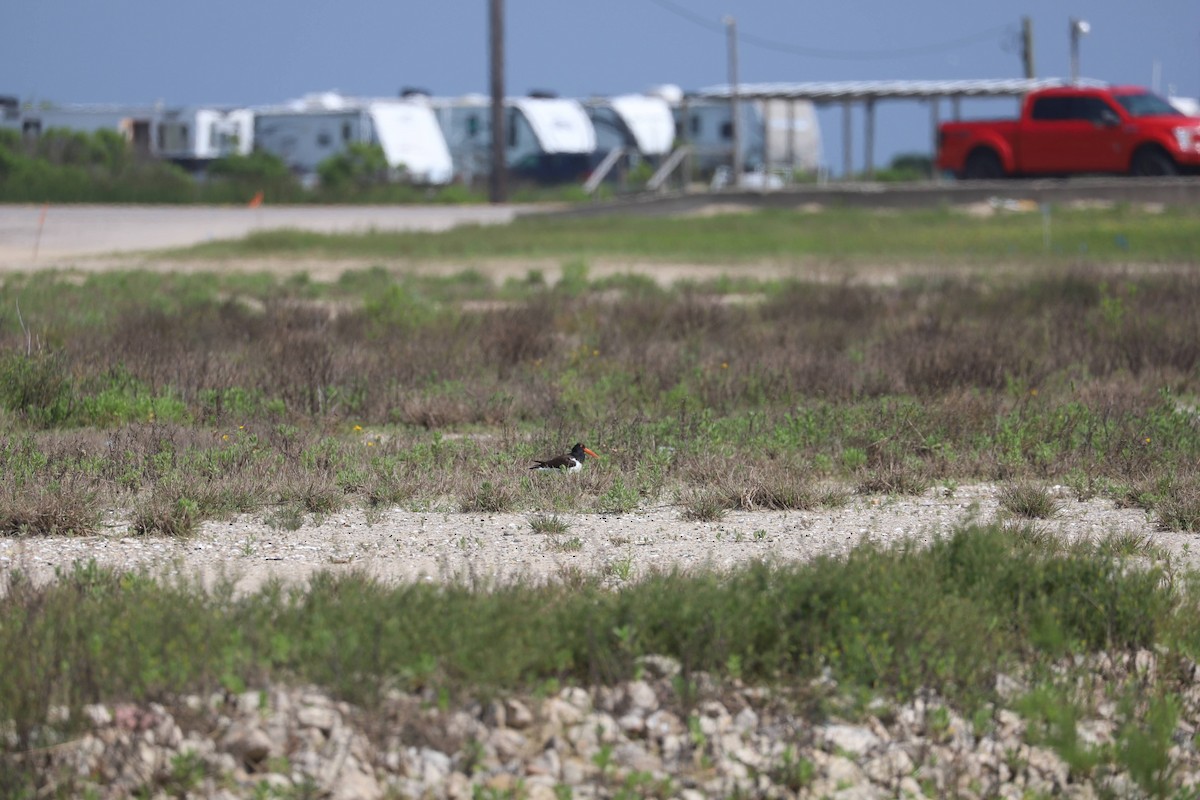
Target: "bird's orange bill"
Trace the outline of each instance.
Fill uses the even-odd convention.
[[[583,449],[584,453],[594,458],[599,458],[598,454],[597,454],[585,446]]]

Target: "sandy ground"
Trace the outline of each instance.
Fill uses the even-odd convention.
[[[241,589],[250,591],[272,578],[299,582],[319,570],[360,570],[386,580],[472,580],[553,579],[577,570],[601,574],[616,585],[653,569],[731,566],[750,559],[802,560],[845,551],[865,538],[886,542],[910,538],[925,539],[969,520],[992,521],[999,517],[996,486],[963,486],[949,495],[936,489],[919,498],[856,497],[846,508],[811,512],[733,512],[717,524],[683,521],[678,508],[661,506],[625,515],[565,515],[570,530],[554,536],[532,532],[528,514],[482,515],[394,510],[371,520],[359,509],[310,520],[296,532],[273,528],[260,517],[205,523],[197,536],[184,540],[130,536],[126,522],[111,516],[101,535],[66,539],[0,538],[0,576],[18,569],[40,580],[52,578],[56,569],[91,559],[113,567],[149,569],[199,578],[210,584],[223,574],[234,578]],[[250,269],[309,273],[315,280],[330,279],[367,263],[272,259],[241,262],[171,261],[141,251],[241,236],[255,229],[291,227],[323,231],[379,229],[441,230],[457,224],[504,224],[522,209],[514,207],[302,207],[248,209],[229,207],[50,207],[42,220],[42,206],[0,206],[0,271],[58,268],[89,270],[135,267],[166,270]],[[1182,563],[1195,564],[1190,535],[1158,531],[1142,511],[1117,509],[1107,500],[1076,501],[1064,490],[1062,512],[1037,526],[1069,540],[1124,534],[1146,537]],[[737,266],[738,274],[771,277],[802,274],[810,278],[894,281],[923,269],[891,266],[879,269],[763,264]],[[593,276],[636,271],[664,282],[720,276],[730,268],[717,265],[601,262],[590,265]],[[560,266],[554,262],[511,261],[427,264],[395,263],[396,268],[449,272],[470,267],[501,281],[539,268],[552,281]]]
[[[326,232],[364,231],[369,229],[441,231],[460,224],[495,224],[509,222],[526,208],[521,206],[263,206],[256,209],[231,206],[64,206],[0,205],[0,270],[23,270],[92,262],[91,256],[189,246],[211,240],[239,238],[257,230],[288,228]]]
[[[533,532],[530,514],[476,514],[391,510],[373,520],[357,509],[308,520],[294,532],[270,526],[262,516],[204,523],[196,536],[185,540],[130,536],[126,522],[113,518],[101,535],[62,539],[0,538],[0,577],[17,569],[39,582],[53,578],[56,569],[92,559],[103,565],[199,579],[209,586],[223,576],[233,580],[240,591],[252,591],[275,577],[287,583],[301,582],[317,571],[358,571],[388,582],[456,580],[484,586],[515,580],[558,580],[576,571],[603,576],[614,587],[654,570],[708,568],[725,569],[752,560],[805,561],[823,554],[843,554],[866,538],[882,544],[927,540],[969,522],[1023,524],[1001,513],[995,485],[958,486],[952,493],[937,487],[918,497],[855,497],[844,508],[786,512],[732,512],[718,522],[684,521],[679,507],[661,506],[621,515],[561,514],[569,529],[559,535]],[[1131,535],[1154,545],[1178,564],[1196,568],[1199,555],[1190,548],[1194,535],[1160,531],[1143,511],[1116,508],[1110,500],[1077,501],[1066,489],[1056,488],[1062,508],[1052,519],[1033,522],[1034,527],[1068,541],[1101,539],[1110,535]]]

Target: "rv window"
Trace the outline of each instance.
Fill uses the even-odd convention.
[[[342,138],[344,142],[349,142],[351,139],[351,135],[352,131],[351,126],[349,122],[344,122],[342,126]]]
[[[690,130],[692,135],[695,136],[699,135],[701,128],[701,118],[698,116],[693,116],[690,121]]]
[[[467,120],[467,131],[469,137],[474,138],[479,133],[480,123],[479,119],[477,115],[471,115]]]
[[[733,129],[732,122],[723,122],[720,131],[722,140],[732,140],[733,136]]]
[[[328,132],[320,132],[317,137],[317,144],[322,147],[327,147],[331,145],[332,138]]]
[[[515,110],[510,109],[508,113],[508,128],[507,145],[514,148],[517,144],[517,114]]]

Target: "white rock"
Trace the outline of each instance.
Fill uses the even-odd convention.
[[[639,680],[629,683],[626,690],[632,709],[647,712],[651,712],[657,709],[659,705],[658,697],[655,691],[647,682]]]
[[[839,751],[856,757],[864,755],[880,743],[879,738],[867,727],[842,724],[831,724],[825,726],[818,731],[823,738],[826,749],[835,752]]]
[[[338,723],[338,713],[330,707],[310,705],[301,708],[297,714],[297,721],[303,726],[317,729],[327,736]]]

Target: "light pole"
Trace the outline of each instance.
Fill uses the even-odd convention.
[[[1079,80],[1079,40],[1083,35],[1087,35],[1090,31],[1090,25],[1087,21],[1076,18],[1070,18],[1070,44],[1071,78],[1072,83],[1077,83]]]
[[[738,66],[736,20],[731,16],[724,16],[723,22],[727,29],[728,35],[728,69],[729,73],[731,125],[733,156],[732,160],[733,184],[735,188],[740,186],[742,178],[743,163],[741,147],[741,128],[739,102]]]

